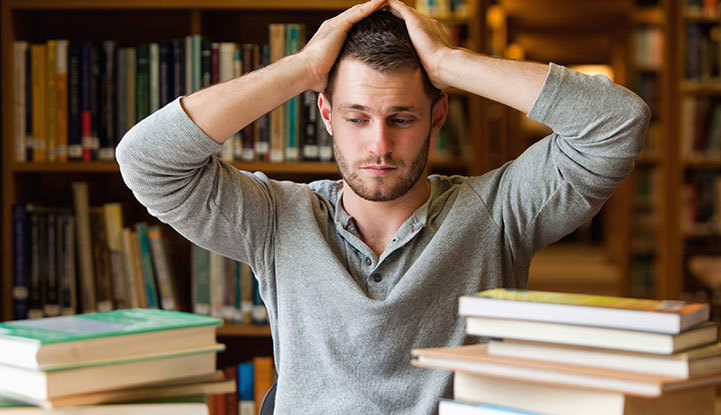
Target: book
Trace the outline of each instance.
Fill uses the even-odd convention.
[[[532,412],[505,407],[480,403],[475,403],[445,399],[441,399],[439,402],[439,408],[438,415],[502,415],[506,414],[527,415],[543,415],[538,412]]]
[[[68,161],[68,106],[69,99],[68,94],[68,55],[69,41],[65,39],[59,39],[56,41],[57,49],[56,88],[57,110],[57,124],[56,129],[57,143],[56,154],[58,162],[64,162]]]
[[[616,328],[673,334],[678,333],[709,319],[709,304],[674,301],[663,301],[601,296],[507,289],[494,289],[467,296],[462,296],[459,300],[459,314],[463,316],[479,316],[484,317],[525,319],[550,322]]]
[[[42,162],[47,161],[47,122],[46,117],[47,99],[46,95],[47,89],[46,75],[47,69],[46,59],[47,53],[45,44],[33,44],[30,46],[32,55],[31,63],[32,67],[32,77],[31,81],[32,89],[32,111],[33,127],[32,125],[33,142],[32,161]]]
[[[174,274],[167,244],[167,238],[162,228],[158,225],[153,225],[148,228],[148,237],[150,244],[155,272],[158,284],[158,289],[160,296],[160,304],[162,309],[179,311],[179,299],[177,283]]]
[[[89,198],[87,182],[72,182],[73,203],[76,229],[75,228],[78,275],[80,280],[80,287],[82,308],[82,312],[87,313],[94,312],[96,307],[95,284],[91,240]]]
[[[17,162],[23,162],[27,161],[27,137],[26,110],[27,106],[26,97],[27,82],[26,75],[26,57],[29,43],[26,41],[13,41],[13,109],[14,159]]]
[[[237,383],[238,399],[239,415],[253,415],[257,412],[255,411],[254,390],[254,370],[252,362],[243,362],[238,364],[237,373]]]
[[[160,381],[192,376],[197,376],[214,372],[216,363],[216,352],[224,350],[221,344],[177,351],[165,351],[160,354],[142,356],[135,359],[120,360],[104,364],[62,367],[61,370],[32,370],[9,365],[0,365],[0,393],[21,400],[46,400],[58,397],[105,390],[117,389]]]
[[[276,376],[272,357],[254,357],[253,362],[254,388],[255,406],[258,410],[261,408],[261,404],[265,395],[275,382]]]
[[[466,317],[467,327],[466,332],[473,335],[497,338],[505,338],[603,348],[647,353],[670,354],[717,342],[718,327],[715,323],[707,322],[698,327],[676,335],[597,327],[571,325],[533,321],[476,317]]]
[[[214,393],[226,393],[234,391],[235,385],[233,381],[224,380],[222,371],[217,371],[199,376],[187,377],[149,384],[137,387],[109,390],[73,395],[62,396],[46,400],[40,400],[24,399],[27,403],[47,409],[55,409],[83,405],[94,405],[108,403],[135,402],[150,399],[168,399]]]
[[[47,160],[51,162],[57,161],[57,117],[58,113],[57,104],[57,39],[49,39],[46,44],[46,93],[46,124]]]
[[[270,112],[270,143],[269,160],[272,162],[283,162],[285,158],[284,156],[286,143],[286,124],[285,120],[286,104],[281,104]],[[286,52],[286,24],[269,24],[269,62],[273,63],[283,58]]]
[[[179,312],[151,309],[126,309],[106,312],[38,319],[0,322],[0,364],[11,365],[30,370],[49,370],[70,365],[96,364],[115,359],[158,353],[180,348],[204,347],[215,344],[215,327],[222,324],[221,320],[205,316]]]
[[[613,369],[683,378],[721,371],[721,343],[714,343],[710,345],[668,355],[663,355],[644,353],[623,352],[586,347],[522,341],[506,339],[502,341],[491,340],[488,345],[488,353],[491,355],[569,364],[584,365],[592,367]]]
[[[29,299],[29,267],[30,263],[29,242],[29,222],[27,208],[27,204],[14,204],[13,209],[13,284],[12,290],[13,304],[13,319],[26,319],[28,315]]]
[[[209,413],[203,395],[188,397],[183,397],[167,400],[136,402],[131,403],[90,405],[50,410],[36,407],[14,400],[0,396],[0,411],[5,415],[130,415],[143,415],[151,413],[155,415],[204,415]]]
[[[142,276],[145,298],[145,307],[154,308],[159,308],[159,302],[157,284],[155,272],[153,264],[149,238],[148,237],[148,228],[146,223],[140,222],[135,225],[137,236],[141,269],[140,275]]]
[[[642,397],[658,397],[665,393],[712,385],[721,381],[721,372],[683,379],[657,375],[645,374],[575,365],[536,361],[489,355],[485,343],[467,346],[421,349],[412,350],[414,366],[465,372],[486,376],[573,387],[615,392]]]
[[[647,398],[625,395],[621,393],[545,384],[543,383],[484,376],[463,372],[455,372],[453,376],[454,384],[454,399],[469,402],[483,403],[522,410],[558,415],[673,415],[680,414],[713,415],[714,397],[713,387],[705,387],[667,393],[658,398]]]

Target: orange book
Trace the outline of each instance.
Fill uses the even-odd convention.
[[[272,357],[256,357],[253,359],[254,373],[255,407],[259,411],[265,395],[267,391],[271,388],[275,381],[275,372]]]
[[[33,156],[32,161],[39,162],[43,162],[47,161],[47,136],[46,101],[47,80],[46,75],[47,69],[46,65],[47,57],[45,44],[33,44],[31,47],[32,84],[33,126]]]

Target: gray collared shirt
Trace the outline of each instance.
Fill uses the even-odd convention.
[[[457,297],[493,287],[525,287],[532,254],[578,227],[596,213],[621,181],[632,171],[633,161],[641,149],[651,114],[642,99],[601,76],[588,76],[551,64],[543,89],[527,116],[550,126],[554,132],[525,151],[519,158],[479,177],[429,176],[430,198],[405,221],[379,259],[359,237],[349,216],[341,207],[342,182],[325,180],[304,184],[271,180],[263,174],[240,171],[210,155],[221,149],[192,122],[177,99],[130,129],[116,150],[123,179],[147,210],[199,245],[252,266],[269,313],[278,379],[276,414],[435,414],[438,398],[451,396],[451,373],[410,366],[410,352],[413,348],[455,346],[473,341],[464,335],[464,322],[457,315]]]

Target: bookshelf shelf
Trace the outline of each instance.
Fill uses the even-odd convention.
[[[717,23],[721,20],[721,16],[717,14],[718,15],[712,15],[705,13],[701,11],[686,11],[682,14],[685,21],[695,23]]]
[[[643,7],[633,11],[632,20],[634,24],[662,26],[665,20],[663,10],[661,7]]]
[[[680,87],[681,93],[693,94],[721,95],[721,79],[716,80],[702,81],[682,81]]]
[[[235,324],[226,324],[218,328],[216,332],[218,336],[231,337],[269,337],[271,334],[270,327],[267,325]]]
[[[721,168],[721,156],[707,156],[701,157],[688,158],[684,160],[684,165],[688,168],[701,168],[712,169]]]
[[[88,0],[66,0],[62,1],[48,0],[9,0],[8,5],[11,9],[22,10],[70,10],[74,9],[93,10],[129,9],[134,10],[156,10],[161,9],[170,10],[174,9],[179,10],[183,9],[202,10],[220,9],[255,10],[343,10],[363,1],[345,0],[294,0],[290,3],[285,0],[210,0],[201,2],[194,0],[108,0],[104,1]]]

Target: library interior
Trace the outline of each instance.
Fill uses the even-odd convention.
[[[125,413],[273,413],[262,404],[268,390],[277,384],[271,319],[250,266],[195,245],[150,214],[124,182],[114,150],[132,126],[181,97],[268,66],[301,50],[324,21],[361,2],[354,0],[3,0],[1,6],[2,131],[1,166],[0,378],[27,377],[26,386],[0,380],[0,412],[26,404],[44,414],[67,406],[102,415],[111,402],[123,402]],[[651,115],[644,146],[631,172],[591,220],[534,255],[525,289],[546,292],[629,298],[701,307],[692,323],[661,333],[665,336],[695,335],[686,348],[652,351],[654,340],[639,340],[637,349],[569,340],[560,354],[549,349],[554,338],[513,337],[510,323],[493,332],[490,319],[518,320],[520,314],[494,314],[468,303],[459,316],[469,319],[467,333],[494,339],[480,351],[451,348],[414,350],[414,370],[453,370],[456,400],[442,399],[440,414],[569,413],[670,414],[681,408],[703,414],[720,413],[721,349],[715,345],[721,313],[721,0],[402,0],[423,15],[440,22],[452,46],[495,57],[557,64],[590,75],[602,75],[637,94],[648,105]],[[265,173],[270,179],[306,183],[325,179],[340,180],[331,139],[317,106],[319,93],[308,89],[235,133],[212,157],[240,170]],[[442,128],[431,140],[425,174],[479,176],[504,166],[554,131],[515,109],[457,88],[447,88],[448,115]],[[129,334],[117,331],[71,339],[85,344],[86,361],[73,361],[71,352],[13,358],[23,350],[12,341],[12,322],[87,314],[115,313],[101,324],[147,319],[149,326],[131,328],[142,335],[159,330],[169,336],[152,347],[124,357],[118,372],[156,371],[158,378],[84,386],[82,379],[111,376],[122,347],[110,347],[105,355],[91,351]],[[627,391],[621,386],[587,386],[589,397],[566,385],[562,395],[546,383],[519,379],[520,371],[494,380],[443,363],[464,358],[463,353],[476,356],[481,364],[503,364],[530,354],[547,355],[546,365],[533,369],[553,371],[553,364],[582,366],[584,359],[622,363],[575,370],[574,375],[592,378],[601,370],[620,372],[627,357],[646,361],[649,368],[624,378],[650,389]],[[538,405],[519,406],[505,390],[521,390],[530,396],[555,396]],[[550,316],[546,323],[605,327],[610,330],[654,330],[579,321],[556,321]],[[67,341],[19,331],[39,341],[38,349]],[[199,340],[178,349],[170,344],[186,334]],[[688,371],[681,375],[658,369],[672,361]],[[562,404],[583,399],[599,413]],[[195,366],[197,371],[172,372],[176,365]],[[193,313],[181,318],[148,311]],[[523,330],[552,332],[551,328],[524,326]],[[64,392],[50,388],[55,384],[73,384]],[[163,402],[135,402],[152,397],[166,398]],[[512,301],[525,301],[500,295],[492,301]],[[615,350],[600,357],[597,347]],[[577,334],[587,340],[604,335]]]

